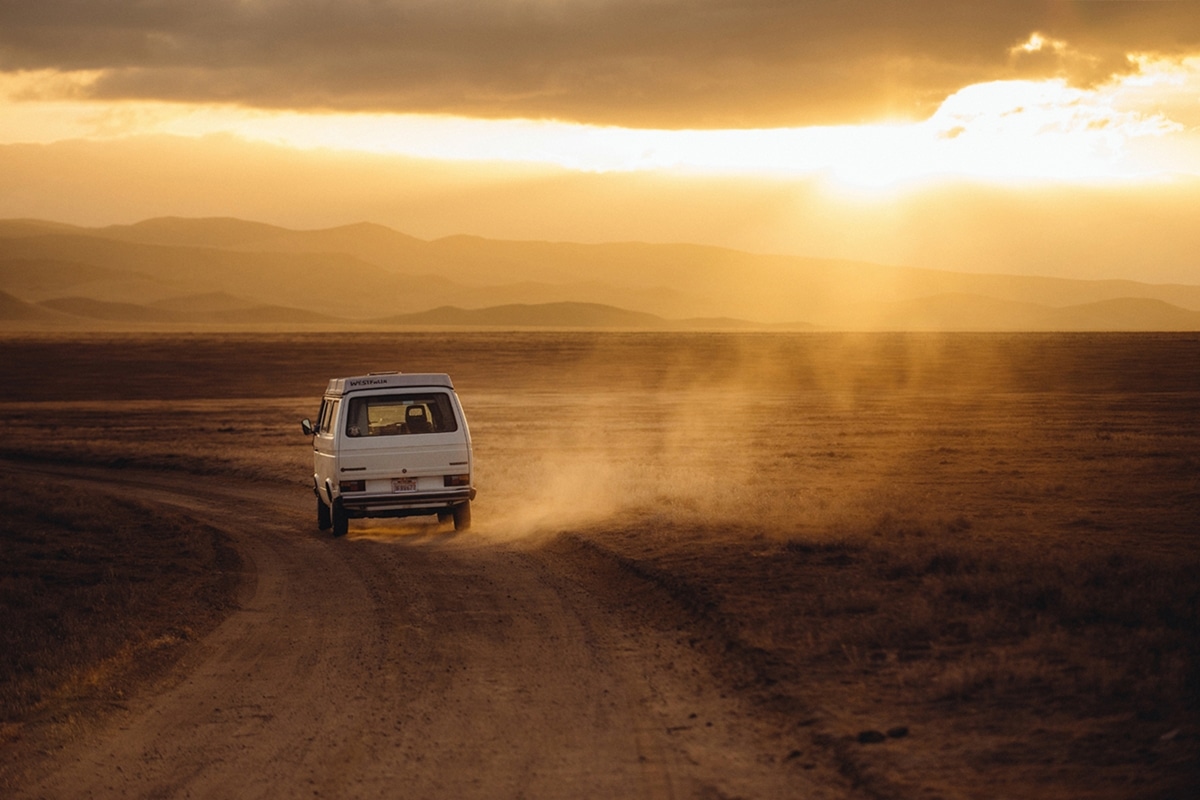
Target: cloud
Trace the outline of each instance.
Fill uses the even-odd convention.
[[[960,2],[956,0],[496,0],[203,0],[0,0],[0,70],[95,71],[86,89],[95,98],[234,103],[258,108],[439,113],[491,118],[517,117],[642,127],[765,127],[927,117],[952,93],[972,83],[1013,78],[1059,77],[1081,87],[1139,69],[1131,53],[1175,57],[1200,52],[1200,17],[1190,2]]]

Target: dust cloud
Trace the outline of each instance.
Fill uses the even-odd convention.
[[[468,397],[478,464],[477,524],[487,535],[513,538],[554,534],[565,529],[600,525],[697,524],[752,528],[760,535],[837,530],[859,522],[866,508],[896,513],[895,477],[932,445],[930,425],[952,417],[966,427],[992,389],[1003,376],[992,359],[978,358],[955,366],[947,381],[947,359],[958,361],[940,339],[929,337],[838,337],[815,349],[811,338],[696,336],[686,349],[630,338],[615,353],[602,346],[560,376],[559,387],[508,393],[479,393]]]
[[[477,455],[477,526],[483,535],[514,539],[588,527],[724,529],[755,537],[840,538],[908,532],[966,536],[1001,527],[1009,533],[1041,535],[1091,503],[1109,506],[1119,465],[1156,451],[1149,440],[1118,453],[1092,453],[1114,409],[1149,385],[1167,391],[1187,389],[1187,376],[1155,365],[1155,351],[1168,355],[1177,342],[1169,337],[1014,335],[696,335],[600,336],[565,353],[545,347],[540,366],[474,391],[469,371],[462,382]],[[1055,498],[1055,521],[1043,509],[1048,497]]]
[[[482,419],[478,443],[480,497],[478,518],[487,519],[487,530],[503,531],[512,536],[551,534],[567,528],[658,515],[680,518],[720,516],[737,495],[747,493],[753,482],[753,448],[733,439],[724,428],[710,392],[639,396],[598,392],[590,395],[548,393],[524,407],[541,422],[525,426],[493,425],[485,407],[473,412]],[[732,404],[737,414],[744,414],[742,403]]]

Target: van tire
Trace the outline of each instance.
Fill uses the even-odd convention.
[[[332,533],[334,537],[344,537],[348,532],[348,528],[349,518],[340,503],[336,502],[331,511],[331,521]]]
[[[332,526],[332,521],[329,507],[319,498],[316,499],[317,511],[317,525],[319,530],[324,531],[329,530]]]
[[[456,505],[453,510],[453,516],[454,528],[457,532],[469,529],[471,525],[471,503],[468,501]]]

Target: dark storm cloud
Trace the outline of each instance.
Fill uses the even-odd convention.
[[[0,0],[0,70],[104,70],[91,90],[96,97],[235,102],[260,107],[457,113],[474,116],[552,118],[598,123],[662,127],[748,126],[857,121],[885,116],[921,117],[962,85],[998,78],[1063,75],[1088,84],[1131,69],[1126,52],[1178,55],[1200,51],[1200,17],[1193,2],[999,2],[848,0],[223,0]],[[1036,31],[1068,46],[1016,57],[1010,51]]]

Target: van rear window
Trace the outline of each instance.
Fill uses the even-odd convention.
[[[457,430],[457,424],[448,395],[443,393],[404,393],[350,398],[346,422],[346,435],[350,437],[382,436],[453,432]]]

